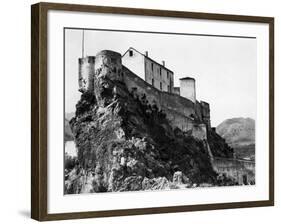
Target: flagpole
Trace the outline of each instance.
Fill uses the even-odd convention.
[[[83,28],[82,35],[82,58],[84,58],[84,30]]]

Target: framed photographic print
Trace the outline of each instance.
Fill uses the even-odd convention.
[[[273,206],[274,199],[274,19],[270,17],[231,15],[173,11],[48,3],[32,4],[32,68],[32,208],[31,217],[39,221],[66,219],[147,214],[264,206]]]

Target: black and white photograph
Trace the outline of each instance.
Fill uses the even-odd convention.
[[[248,187],[255,186],[255,131],[257,111],[257,38],[249,36],[234,36],[210,35],[195,33],[172,33],[122,30],[88,29],[79,28],[64,28],[64,148],[61,149],[64,154],[64,194],[75,194],[109,192],[178,190],[205,189],[211,187]]]

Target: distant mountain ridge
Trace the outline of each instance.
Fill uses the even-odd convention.
[[[251,118],[246,118],[238,117],[240,118],[235,118],[227,119],[217,126],[216,131],[221,137],[223,137],[230,146],[235,148],[243,146],[255,144],[255,120]]]
[[[70,127],[69,122],[70,121],[66,118],[65,117],[64,129],[65,127],[64,132],[64,140],[66,141],[70,141],[74,140],[73,134]]]
[[[65,117],[69,122],[74,116],[75,118],[75,112],[68,112],[70,113],[65,113]]]

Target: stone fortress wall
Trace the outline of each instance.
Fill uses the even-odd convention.
[[[170,123],[173,128],[178,128],[185,132],[189,132],[194,137],[198,139],[203,140],[207,139],[207,124],[203,123],[201,109],[201,104],[197,101],[196,105],[189,100],[176,94],[161,91],[148,84],[142,79],[125,67],[123,67],[124,81],[129,91],[141,97],[145,95],[146,98],[151,105],[155,105],[166,114],[166,116]]]
[[[171,122],[172,127],[181,129],[181,130],[186,132],[192,129],[194,125],[195,121],[190,116],[193,114],[195,114],[194,105],[192,102],[180,96],[166,92],[162,92],[151,85],[147,83],[142,79],[133,73],[125,67],[123,67],[124,81],[129,91],[139,96],[140,97],[145,96],[148,101],[150,105],[155,105],[166,114],[167,118]]]
[[[255,162],[253,161],[249,161],[240,159],[228,158],[224,158],[214,157],[213,163],[213,167],[216,172],[222,174],[223,174],[236,180],[239,184],[240,185],[246,185],[247,183],[251,183],[251,184],[255,183]]]

